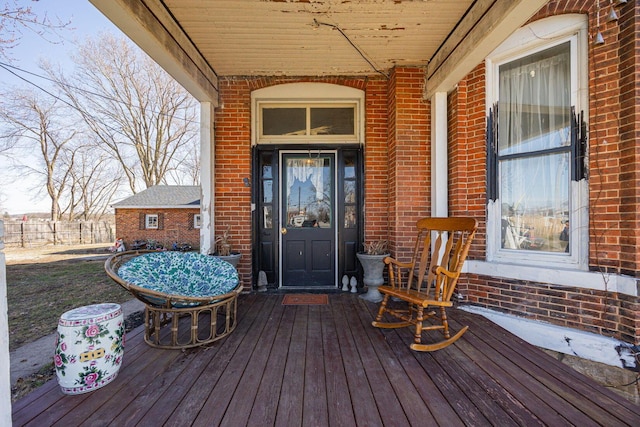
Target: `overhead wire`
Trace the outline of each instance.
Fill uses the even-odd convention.
[[[14,70],[66,87],[86,94],[102,98],[109,101],[131,106],[141,110],[144,108],[134,105],[130,105],[120,99],[114,98],[107,95],[95,92],[63,82],[57,81],[51,78],[0,61],[0,68],[5,70],[19,79],[33,86],[52,97],[64,103],[84,115],[86,112],[81,110],[76,106],[72,104],[60,97],[52,93],[36,83],[18,74]],[[188,123],[192,123],[193,121],[182,117],[169,114],[158,111],[152,111],[156,114],[181,120]]]
[[[388,79],[389,77],[386,73],[379,69],[377,67],[362,51],[349,37],[338,25],[317,21],[314,17],[313,21],[315,26],[320,26],[320,25],[329,27],[334,29],[338,31],[356,51],[371,67],[374,71],[382,75]]]

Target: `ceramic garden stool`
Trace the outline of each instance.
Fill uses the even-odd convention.
[[[58,382],[63,393],[72,395],[84,393],[98,389],[115,379],[122,363],[124,348],[124,323],[123,312],[119,304],[112,303],[107,303],[80,307],[63,313],[59,320],[57,331],[58,331],[54,360]]]

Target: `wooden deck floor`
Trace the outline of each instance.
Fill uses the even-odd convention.
[[[330,295],[328,306],[282,306],[282,295],[254,294],[239,297],[239,326],[229,337],[208,347],[184,351],[154,349],[143,343],[141,327],[128,334],[123,365],[116,380],[101,389],[80,396],[64,396],[54,379],[13,405],[13,425],[60,426],[142,425],[307,426],[371,426],[494,425],[605,426],[640,425],[640,407],[622,398],[481,317],[452,309],[452,325],[455,331],[461,323],[470,325],[469,331],[454,345],[433,353],[417,353],[410,350],[411,334],[409,330],[379,330],[369,325],[378,306],[348,293]]]

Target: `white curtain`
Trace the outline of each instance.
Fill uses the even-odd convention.
[[[322,201],[324,197],[324,172],[324,158],[298,158],[296,159],[287,159],[287,193],[290,193],[292,187],[296,179],[301,183],[305,183],[309,179],[316,189],[316,200]]]
[[[500,67],[499,96],[499,155],[504,155],[535,151],[558,147],[570,144],[570,60],[568,46],[553,56],[540,58],[530,57]]]
[[[564,44],[501,66],[499,71],[498,144],[499,156],[515,156],[499,161],[500,198],[503,205],[502,219],[510,218],[512,223],[526,215],[530,221],[532,217],[562,216],[569,209],[569,163],[571,98],[570,94],[571,86],[570,57],[569,44]],[[518,246],[510,232],[503,228],[503,247],[509,248]],[[539,151],[566,147],[562,151],[550,153],[539,153]],[[519,224],[513,224],[520,231]]]

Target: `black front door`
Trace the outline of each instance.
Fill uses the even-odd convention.
[[[336,157],[335,152],[316,151],[312,154],[308,152],[281,152],[280,170],[281,184],[280,192],[281,198],[280,232],[281,236],[281,287],[334,287],[336,283],[336,252],[335,161]]]
[[[256,233],[254,273],[256,278],[265,273],[268,287],[277,288],[283,287],[298,288],[342,287],[343,276],[350,278],[359,274],[356,253],[361,248],[362,234],[362,148],[353,146],[325,147],[311,147],[259,146],[254,152],[255,195],[256,201],[254,221]]]

